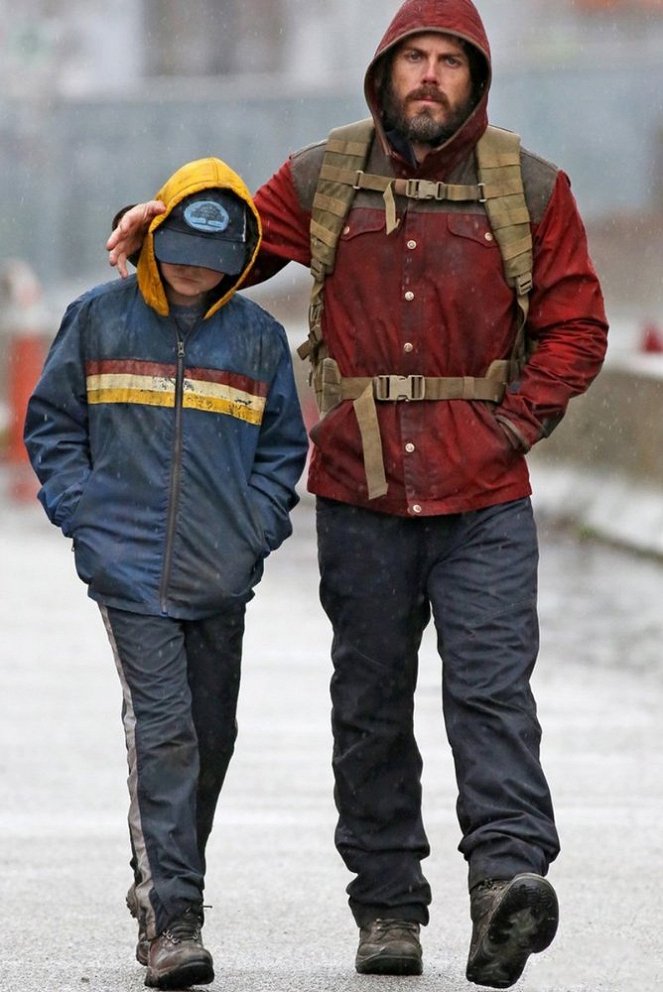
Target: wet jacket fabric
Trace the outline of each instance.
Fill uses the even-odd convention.
[[[388,513],[421,515],[463,512],[519,498],[531,493],[525,453],[557,425],[572,397],[585,391],[600,369],[606,348],[607,326],[601,290],[588,252],[585,232],[566,175],[552,164],[523,149],[522,170],[534,244],[534,263],[528,334],[537,347],[518,382],[512,383],[500,406],[466,400],[377,403],[388,490],[384,497],[368,501],[359,430],[351,400],[343,401],[314,427],[308,487],[315,494]],[[382,194],[362,190],[356,195],[338,246],[335,268],[324,284],[323,337],[343,376],[373,376],[379,374],[483,377],[493,359],[510,358],[515,333],[514,294],[505,281],[500,253],[482,205],[397,199],[398,229],[387,236]],[[365,75],[365,94],[377,131],[365,172],[473,185],[477,181],[474,147],[488,124],[487,103],[491,75],[489,46],[479,15],[469,0],[412,0],[403,4],[388,29]],[[425,31],[449,32],[470,43],[481,96],[459,131],[417,165],[407,143],[385,132],[379,108],[378,85],[391,49],[410,34]],[[310,264],[309,227],[312,201],[325,147],[324,141],[295,153],[255,195],[263,226],[263,248],[251,279],[266,278],[289,260]]]
[[[238,177],[218,159],[207,159],[184,166],[158,194],[170,210],[187,195],[210,187],[230,189],[246,202],[251,212],[252,243],[246,267],[239,276],[225,278],[205,314],[192,329],[184,332],[170,310],[153,253],[152,234],[164,218],[154,220],[139,261],[137,275],[93,288],[69,305],[28,408],[25,437],[31,461],[42,484],[39,497],[50,520],[73,538],[77,570],[95,601],[118,609],[183,619],[200,619],[248,597],[262,573],[263,559],[291,533],[289,514],[298,499],[294,488],[303,468],[308,444],[294,385],[289,348],[283,328],[262,308],[236,293],[259,249],[260,225],[247,189]]]

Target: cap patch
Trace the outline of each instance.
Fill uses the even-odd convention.
[[[185,207],[183,214],[183,218],[187,225],[196,231],[206,234],[218,234],[226,230],[230,222],[229,214],[221,204],[212,200],[197,200]]]

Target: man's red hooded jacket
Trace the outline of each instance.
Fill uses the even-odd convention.
[[[606,349],[607,325],[600,286],[588,253],[585,231],[565,173],[523,149],[522,170],[534,244],[533,284],[527,332],[537,346],[517,384],[511,385],[499,406],[469,399],[378,403],[378,414],[388,489],[384,496],[369,501],[358,425],[351,400],[342,402],[314,426],[308,488],[315,494],[393,514],[419,516],[463,512],[520,498],[531,493],[525,453],[559,423],[571,398],[585,391],[600,369]],[[482,205],[398,199],[399,229],[387,235],[382,194],[362,191],[356,195],[338,246],[335,269],[325,282],[324,339],[343,376],[420,375],[433,377],[484,376],[492,360],[510,357],[515,337],[514,293],[505,280],[501,255]],[[366,171],[383,175],[470,184],[477,182],[474,148],[487,126],[487,102],[491,74],[489,45],[479,14],[470,0],[406,0],[394,17],[365,74],[365,94],[377,131]],[[451,138],[417,164],[404,147],[402,155],[385,134],[378,98],[378,81],[385,54],[410,34],[433,31],[455,35],[474,45],[482,93],[471,115]],[[266,277],[291,259],[309,266],[311,207],[325,141],[294,154],[255,196],[265,235],[257,274]]]

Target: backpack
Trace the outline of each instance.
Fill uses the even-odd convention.
[[[333,130],[329,135],[313,201],[310,232],[312,288],[309,312],[309,336],[297,350],[300,357],[311,360],[311,378],[321,416],[343,400],[352,398],[361,434],[369,500],[384,495],[387,490],[375,401],[471,399],[501,402],[507,383],[516,377],[527,356],[526,327],[533,258],[529,211],[525,200],[520,161],[520,137],[516,134],[490,125],[475,147],[478,177],[477,185],[462,185],[419,179],[404,179],[371,174],[364,171],[374,136],[374,124],[370,118]],[[328,356],[321,331],[325,278],[333,271],[338,241],[357,189],[382,192],[385,204],[387,235],[397,229],[395,194],[411,199],[483,203],[502,258],[506,281],[514,290],[518,316],[516,338],[510,359],[493,361],[483,378],[380,375],[372,377],[341,377],[336,361]]]

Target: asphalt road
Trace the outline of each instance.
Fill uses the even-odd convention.
[[[424,931],[425,974],[420,978],[359,978],[352,969],[357,936],[343,893],[349,878],[334,850],[328,694],[330,631],[319,606],[310,502],[297,510],[295,536],[271,561],[249,613],[239,718],[240,734],[208,853],[206,942],[215,957],[217,976],[212,992],[366,992],[411,989],[415,992],[468,992],[464,969],[470,930],[464,864],[459,853],[452,765],[440,718],[439,666],[431,634],[425,641],[417,700],[417,731],[424,758],[425,817],[433,852],[425,867],[434,892],[430,926]],[[124,741],[120,721],[120,690],[99,614],[75,576],[69,545],[35,508],[4,505],[0,514],[0,666],[1,674],[0,771],[3,785],[0,812],[0,992],[139,992],[144,972],[133,960],[134,926],[123,904],[128,883]],[[663,566],[613,549],[577,542],[542,526],[541,608],[543,644],[535,685],[544,732],[543,760],[553,790],[563,850],[550,875],[560,897],[561,923],[557,940],[545,954],[532,959],[517,989],[541,992],[625,992],[663,989],[663,615]]]

